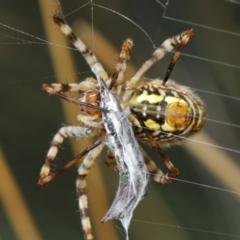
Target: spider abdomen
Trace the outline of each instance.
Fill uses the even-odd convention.
[[[147,140],[146,134],[144,132],[144,128],[148,128],[154,138],[161,143],[168,143],[176,142],[200,130],[204,124],[205,118],[205,108],[201,99],[188,88],[174,83],[173,81],[170,81],[164,86],[161,81],[155,80],[139,87],[137,89],[132,97],[130,107],[136,112],[136,116],[130,116],[130,121],[132,122],[135,133],[137,137],[143,140]]]

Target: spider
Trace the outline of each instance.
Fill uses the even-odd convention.
[[[132,128],[137,138],[153,145],[160,155],[169,171],[165,175],[156,165],[141,149],[146,167],[149,173],[155,182],[162,184],[167,184],[179,175],[179,170],[175,168],[162,149],[162,146],[178,142],[201,129],[205,121],[205,110],[204,105],[200,98],[196,95],[188,88],[175,83],[168,79],[181,52],[193,34],[192,30],[187,30],[164,41],[160,47],[156,49],[152,55],[129,80],[124,80],[124,75],[130,55],[130,51],[133,44],[131,39],[127,39],[124,43],[113,75],[109,77],[97,58],[73,32],[61,14],[57,13],[53,15],[53,22],[58,25],[62,31],[82,54],[97,78],[105,82],[106,86],[116,95],[122,110],[130,112],[128,118],[132,125]],[[104,142],[107,136],[106,130],[103,126],[103,117],[105,109],[101,108],[99,104],[102,100],[100,96],[99,82],[91,77],[79,83],[59,84],[43,84],[42,90],[51,94],[80,105],[80,112],[77,118],[85,126],[67,126],[60,128],[53,139],[44,164],[40,172],[39,183],[42,186],[49,182],[62,172],[84,157],[83,161],[78,170],[78,175],[76,183],[83,229],[86,240],[90,240],[94,238],[88,212],[88,207],[86,189],[86,178],[95,160],[104,148]],[[68,137],[89,137],[99,135],[99,140],[92,145],[77,156],[58,171],[54,173],[50,174],[51,164],[55,158],[64,139]],[[169,66],[164,80],[153,80],[141,85],[139,81],[146,71],[157,61],[164,57],[166,53],[173,50],[177,46],[178,48]],[[106,164],[111,168],[120,171],[115,159],[116,155],[109,150],[107,154]],[[81,98],[77,100],[64,95],[63,92],[80,92]]]

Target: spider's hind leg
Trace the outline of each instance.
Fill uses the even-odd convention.
[[[152,134],[147,127],[144,122],[143,119],[138,119],[138,120],[142,127],[144,127],[144,133],[145,133],[147,138],[150,142],[151,144],[157,151],[161,157],[169,171],[165,176],[164,174],[159,172],[158,174],[160,175],[160,183],[164,184],[171,183],[172,181],[172,179],[177,178],[180,172],[179,171],[172,163],[169,159],[165,154],[161,147],[160,148],[159,144],[154,138]],[[150,165],[154,167],[153,169],[157,167],[156,166],[155,164],[152,160],[145,158],[148,156],[144,153],[143,149],[142,151],[143,155],[145,155],[144,157],[146,165],[147,165],[148,162]],[[130,110],[132,113],[132,114],[136,116],[136,112],[131,108]],[[147,163],[146,164],[146,159],[147,161]],[[148,165],[147,168],[149,169]]]
[[[164,174],[156,165],[154,161],[150,159],[142,148],[140,147],[141,152],[142,152],[145,164],[152,179],[156,182],[164,185],[169,183],[172,181],[168,176],[168,174]],[[108,151],[106,161],[106,165],[112,169],[116,171],[118,170],[117,167],[116,161],[111,151]]]
[[[179,171],[172,163],[168,157],[166,155],[162,149],[159,145],[157,141],[153,138],[152,134],[146,129],[145,132],[149,140],[153,146],[157,151],[161,157],[169,171],[164,177],[163,179],[162,177],[162,182],[160,183],[164,184],[171,183],[174,178],[177,178],[180,172]]]
[[[168,173],[167,174],[162,171],[156,166],[155,162],[148,157],[148,156],[142,148],[141,151],[143,155],[144,161],[148,170],[149,173],[151,177],[155,182],[163,185],[168,184],[172,182],[172,180],[173,179],[169,178]]]

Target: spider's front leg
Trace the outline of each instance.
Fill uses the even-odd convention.
[[[42,85],[42,90],[52,95],[57,96],[69,102],[71,102],[81,106],[82,111],[92,116],[92,119],[97,120],[101,115],[101,111],[105,111],[98,106],[98,91],[92,81],[91,81],[86,80],[78,84],[72,83],[74,84],[46,84],[46,83]],[[62,93],[66,91],[71,92],[87,91],[83,96],[81,99],[77,99],[67,96]],[[95,81],[92,77],[90,79]],[[87,117],[85,119],[87,122]]]
[[[78,170],[78,176],[76,181],[77,195],[78,193],[79,203],[79,210],[80,208],[82,226],[84,234],[85,240],[93,240],[94,238],[92,231],[88,208],[87,188],[86,183],[86,177],[90,171],[91,168],[94,162],[94,161],[101,152],[104,146],[103,142],[102,144],[90,151],[84,159]]]
[[[93,91],[96,87],[96,81],[94,78],[90,77],[79,83],[70,83],[62,84],[64,83],[59,83],[43,84],[42,90],[45,91],[46,91],[46,87],[47,88],[51,89],[51,91],[56,93],[63,92],[81,92],[85,93],[86,92]]]
[[[41,169],[40,174],[39,180],[40,182],[49,175],[51,168],[51,163],[55,158],[62,143],[64,139],[64,138],[73,137],[77,138],[78,137],[86,137],[92,134],[89,128],[77,126],[67,126],[59,129],[59,131],[55,135],[51,143],[51,145],[46,157],[45,162]]]
[[[40,176],[39,181],[40,182],[49,175],[51,167],[51,163],[55,158],[60,147],[64,139],[65,138],[72,137],[79,138],[84,137],[88,137],[92,135],[92,129],[86,127],[74,126],[66,126],[68,127],[64,127],[60,128],[56,135],[55,135],[53,139],[44,164],[40,172]],[[90,79],[85,81],[78,84],[74,83],[62,84],[43,84],[42,89],[42,90],[47,92],[53,95],[56,95],[65,99],[65,100],[72,101],[75,103],[80,104],[81,102],[77,100],[70,97],[68,97],[62,94],[62,92],[76,92],[88,90],[92,90],[95,86],[94,81],[94,79],[90,78]],[[83,102],[82,101],[82,104],[91,105],[91,107],[95,107],[90,104]],[[94,112],[98,111],[95,108]],[[94,101],[96,100],[95,98]]]
[[[179,56],[185,46],[192,37],[193,36],[193,32],[191,29],[187,29],[187,30],[179,34],[167,39],[162,43],[160,47],[155,50],[150,58],[142,64],[142,65],[134,75],[129,80],[125,81],[122,87],[123,92],[122,101],[127,102],[128,102],[132,95],[132,90],[134,90],[137,85],[138,85],[139,81],[149,68],[155,63],[163,58],[167,53],[172,51],[175,47],[178,47],[176,52],[172,60],[171,61],[167,71],[167,73],[164,79],[162,84],[165,85]]]

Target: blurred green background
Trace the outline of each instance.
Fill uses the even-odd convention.
[[[120,13],[120,15],[93,4],[93,12],[88,1],[70,0],[61,3],[64,14],[68,14],[67,20],[77,33],[88,39],[90,48],[93,41],[96,54],[100,49],[106,51],[98,57],[111,63],[107,68],[109,72],[114,68],[116,56],[109,53],[111,48],[116,55],[124,39],[131,37],[136,41],[131,58],[131,69],[137,68],[153,53],[153,45],[147,36],[135,25],[123,18],[121,14],[127,16],[148,33],[156,47],[168,37],[177,34],[187,28],[193,28],[195,35],[185,49],[183,54],[175,67],[171,77],[179,83],[195,89],[207,106],[207,120],[203,131],[195,139],[204,143],[188,141],[184,144],[167,149],[166,153],[181,173],[179,178],[191,182],[209,185],[238,192],[235,194],[177,181],[168,186],[160,186],[152,182],[149,194],[136,209],[129,231],[131,240],[176,240],[203,240],[220,240],[240,238],[239,220],[240,216],[240,166],[239,155],[240,131],[239,127],[240,119],[239,109],[240,91],[240,47],[239,43],[240,29],[240,2],[219,0],[173,0],[164,8],[166,1],[140,0],[129,1],[125,0],[95,0],[94,3]],[[68,115],[75,119],[77,112],[67,113],[62,106],[62,100],[49,96],[41,91],[41,87],[44,82],[53,83],[59,81],[64,83],[82,80],[92,73],[80,54],[72,49],[57,46],[65,38],[51,20],[53,10],[56,5],[54,0],[46,0],[32,1],[2,0],[0,11],[0,72],[1,76],[0,113],[1,162],[0,173],[0,240],[33,239],[53,240],[58,239],[83,239],[82,234],[75,185],[77,170],[73,167],[42,189],[37,184],[39,172],[50,144],[52,137],[63,124],[78,124],[77,120],[69,120]],[[89,177],[93,179],[98,171],[102,173],[101,181],[105,187],[101,193],[105,198],[98,194],[99,182],[95,181],[89,189],[90,209],[101,209],[105,203],[109,207],[117,190],[118,176],[104,165],[104,153],[97,161]],[[110,234],[107,225],[94,224],[93,228],[97,239],[125,239],[122,227],[117,221],[113,221],[115,238]],[[169,54],[145,75],[150,78],[163,78],[172,55]],[[55,164],[55,170],[74,157],[70,140],[66,140]],[[54,69],[55,65],[51,51],[59,52],[62,63],[60,76]],[[164,168],[160,158],[151,147],[145,147],[148,154],[158,163],[159,167]],[[74,72],[65,69],[67,62],[64,54],[70,54],[75,66]],[[90,26],[94,23],[93,39],[82,32],[81,26]],[[49,40],[46,27],[60,40],[51,45],[42,40]],[[97,34],[98,30],[110,42],[98,45]],[[94,210],[90,215],[99,223],[103,215],[96,217]],[[40,3],[46,5],[45,12],[40,7]],[[86,140],[81,140],[76,143],[82,145]],[[212,145],[222,146],[221,150]]]

